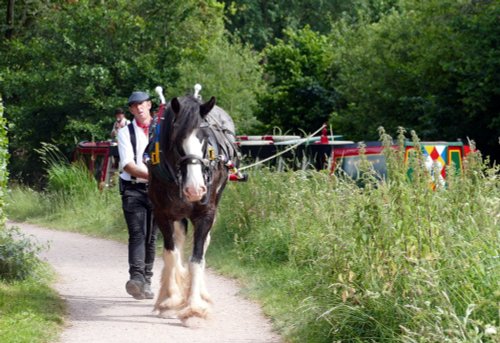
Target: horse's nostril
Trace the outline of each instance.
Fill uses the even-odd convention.
[[[206,186],[200,186],[196,187],[185,187],[183,191],[185,195],[189,198],[197,198],[201,197],[206,194],[207,190]]]

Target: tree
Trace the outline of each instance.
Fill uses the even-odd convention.
[[[253,45],[259,52],[268,44],[275,44],[276,40],[285,38],[287,29],[298,30],[308,26],[314,31],[321,34],[326,34],[330,32],[332,23],[346,16],[355,21],[358,16],[367,16],[376,21],[400,1],[398,0],[283,0],[274,1],[258,0],[244,0],[240,1],[222,0],[226,8],[227,24],[228,30],[244,42]]]
[[[307,27],[302,30],[294,31],[290,30],[286,31],[287,36],[285,40],[278,40],[276,45],[267,47],[263,53],[266,62],[264,68],[268,80],[266,89],[259,97],[259,107],[257,111],[257,117],[270,128],[276,126],[284,130],[298,133],[302,130],[313,132],[329,119],[330,114],[337,106],[337,95],[332,85],[333,76],[326,73],[332,61],[332,55],[329,42],[326,36],[318,34]]]
[[[500,4],[496,1],[472,2],[434,0],[425,2],[415,1],[406,1],[400,11],[396,11],[384,17],[378,22],[344,30],[340,29],[334,34],[332,40],[342,35],[345,43],[335,47],[339,57],[331,73],[338,76],[335,85],[347,104],[332,120],[332,124],[347,135],[357,139],[375,138],[377,126],[382,126],[395,131],[398,126],[415,129],[423,139],[446,140],[473,138],[483,150],[490,153],[497,150],[497,137],[500,130],[497,99],[499,95],[500,53],[498,48]]]
[[[0,13],[5,13],[5,21],[2,21],[0,25],[0,39],[11,39],[15,37],[22,36],[28,32],[33,26],[39,18],[43,18],[45,13],[49,11],[51,7],[57,6],[63,1],[59,0],[53,1],[41,0],[7,0],[4,2],[0,3]]]
[[[186,81],[185,71],[199,69],[213,72],[204,86],[209,90],[218,79],[216,73],[223,70],[207,67],[204,63],[214,63],[207,52],[219,49],[219,57],[251,59],[245,55],[250,51],[243,49],[236,51],[226,43],[222,18],[222,7],[214,1],[175,0],[160,4],[156,1],[144,0],[131,3],[124,0],[101,2],[83,0],[76,2],[65,2],[54,6],[28,28],[25,34],[15,35],[12,39],[2,41],[0,47],[0,90],[4,95],[8,110],[6,114],[10,124],[11,152],[14,157],[10,166],[14,178],[22,177],[35,182],[34,174],[40,175],[35,150],[42,141],[56,143],[69,156],[77,141],[107,139],[113,119],[113,108],[123,106],[129,94],[138,89],[152,91],[156,85],[163,85],[169,95],[183,95],[187,85],[179,85],[179,80]],[[240,98],[240,107],[234,107],[236,117],[243,120],[247,114],[236,112],[252,106],[254,98],[250,91],[247,98]],[[239,79],[233,78],[231,82],[259,78],[246,73],[259,73],[257,68],[240,69]],[[219,99],[220,104],[229,103],[227,99],[239,96],[226,87],[226,91]],[[197,64],[187,68],[190,62],[184,59],[190,59]],[[177,94],[180,87],[184,87],[181,94]]]
[[[8,0],[7,8],[6,13],[6,21],[5,38],[8,39],[12,38],[13,33],[14,17],[14,0]]]
[[[289,0],[271,1],[255,0],[233,1],[225,0],[226,8],[226,13],[228,20],[228,29],[234,34],[240,38],[243,42],[252,44],[258,51],[262,50],[266,44],[274,44],[276,39],[282,39],[285,37],[284,30],[289,29],[295,30],[300,29],[307,25],[313,30],[322,33],[329,33],[331,20],[339,17],[344,11],[348,10],[351,4],[345,1],[306,0],[307,1]]]
[[[206,99],[213,95],[217,97],[217,104],[229,113],[236,125],[237,134],[250,134],[260,127],[260,123],[254,114],[257,107],[257,101],[256,94],[263,89],[262,70],[259,64],[259,56],[248,47],[236,42],[231,43],[221,35],[200,59],[193,56],[184,58],[179,67],[180,75],[177,83],[178,87],[174,94],[182,94],[186,90],[192,91],[194,84],[199,83],[203,86],[201,93]]]

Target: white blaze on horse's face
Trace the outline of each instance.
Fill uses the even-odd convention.
[[[187,167],[186,179],[184,185],[183,191],[188,201],[193,202],[200,201],[207,192],[207,188],[203,176],[202,165],[198,164],[187,164],[186,169]],[[186,155],[194,155],[203,158],[203,153],[202,149],[203,143],[196,137],[197,131],[195,130],[183,141],[182,146]]]

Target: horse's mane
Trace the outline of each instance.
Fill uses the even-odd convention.
[[[161,134],[162,139],[161,140],[162,147],[165,152],[170,151],[176,147],[180,150],[183,139],[195,129],[199,128],[202,121],[202,118],[200,114],[200,102],[194,96],[186,96],[178,98],[180,105],[180,112],[176,115],[171,106],[171,102],[166,106],[164,117],[165,125],[162,125]]]

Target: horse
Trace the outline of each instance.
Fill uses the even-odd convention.
[[[161,315],[168,311],[174,311],[183,322],[194,317],[206,319],[209,315],[212,301],[206,288],[204,276],[205,266],[205,257],[210,241],[210,232],[215,220],[217,208],[228,179],[228,166],[238,163],[239,151],[234,142],[234,125],[230,117],[224,110],[217,106],[215,97],[204,103],[194,96],[186,96],[172,99],[165,108],[165,113],[159,124],[157,147],[156,165],[149,163],[149,184],[148,193],[154,209],[154,218],[163,236],[163,266],[160,289],[153,309]],[[188,228],[188,219],[193,227],[193,247],[187,268],[183,261],[183,248]]]

